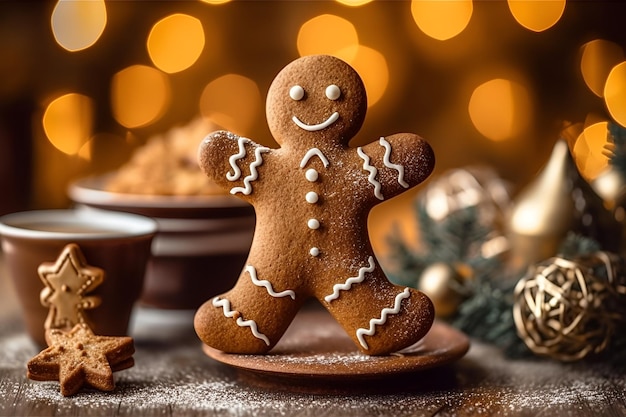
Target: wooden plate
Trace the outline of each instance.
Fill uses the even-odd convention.
[[[400,352],[385,356],[369,356],[361,353],[339,325],[325,310],[319,309],[301,311],[277,345],[272,351],[264,355],[228,354],[204,345],[204,352],[213,359],[236,368],[271,377],[297,379],[331,380],[335,383],[342,380],[368,380],[389,377],[421,371],[448,364],[461,358],[469,349],[469,338],[454,328],[440,321],[436,321],[426,337],[416,344]]]

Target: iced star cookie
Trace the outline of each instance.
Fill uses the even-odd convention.
[[[88,265],[78,245],[71,243],[66,245],[56,261],[52,263],[42,263],[38,269],[39,276],[45,286],[40,295],[41,304],[50,309],[44,325],[45,329],[65,328],[70,329],[76,324],[88,322],[83,311],[100,306],[101,301],[100,297],[86,295],[102,283],[104,276],[104,270]]]
[[[348,143],[361,127],[365,117],[367,105],[365,88],[357,72],[344,62],[330,55],[305,56],[289,64],[276,76],[268,92],[266,109],[269,128],[280,148],[272,149],[226,131],[212,132],[199,146],[199,164],[209,178],[233,195],[239,196],[254,206],[257,218],[255,233],[248,259],[234,289],[210,299],[197,310],[194,323],[197,334],[205,344],[225,352],[258,354],[268,352],[279,340],[304,302],[311,297],[317,298],[340,324],[361,351],[372,355],[385,354],[400,350],[420,340],[430,329],[434,316],[433,306],[427,296],[414,289],[397,286],[389,282],[373,252],[367,230],[367,214],[376,205],[420,183],[433,171],[434,157],[431,147],[417,135],[406,133],[385,136],[364,146],[353,148]]]

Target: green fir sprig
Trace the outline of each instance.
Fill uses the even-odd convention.
[[[442,220],[436,220],[429,216],[423,204],[418,200],[415,205],[420,241],[420,251],[414,250],[403,241],[397,228],[388,238],[391,251],[390,259],[396,269],[390,274],[390,279],[399,284],[416,287],[420,276],[426,267],[437,262],[443,262],[449,264],[461,263],[471,266],[474,278],[463,283],[470,296],[458,306],[457,314],[450,319],[451,324],[472,337],[497,346],[509,357],[520,357],[532,354],[518,335],[513,317],[514,287],[527,271],[510,271],[502,257],[485,258],[477,248],[498,233],[495,226],[482,224],[479,218],[479,208],[475,206],[462,209],[451,213]],[[600,250],[600,245],[594,240],[571,231],[563,241],[558,252],[560,256],[571,258]]]
[[[608,152],[610,164],[614,166],[623,177],[626,177],[626,128],[614,123],[608,123],[608,127],[607,144],[606,148]]]
[[[485,225],[480,218],[480,206],[470,206],[450,213],[441,220],[435,220],[428,213],[424,205],[417,199],[415,206],[421,250],[417,252],[409,247],[401,238],[397,228],[388,238],[388,243],[391,249],[390,259],[396,268],[390,275],[390,279],[398,284],[416,287],[419,278],[425,268],[434,263],[441,262],[449,264],[461,263],[470,267],[473,273],[472,279],[465,281],[464,288],[470,295],[459,307],[457,313],[451,320],[452,324],[470,336],[501,347],[509,356],[519,356],[530,352],[517,336],[512,314],[513,298],[513,288],[520,275],[507,276],[506,268],[503,260],[498,257],[483,257],[480,247],[498,233],[494,225]]]

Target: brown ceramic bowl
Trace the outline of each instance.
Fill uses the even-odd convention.
[[[231,195],[187,196],[162,196],[115,193],[104,190],[106,176],[81,179],[69,186],[69,196],[76,204],[89,210],[120,211],[151,216],[158,223],[158,231],[152,245],[152,257],[149,263],[141,303],[147,306],[166,309],[195,309],[208,299],[229,289],[234,285],[244,265],[253,237],[255,221],[254,209],[250,205]]]
[[[88,265],[104,270],[104,281],[88,295],[100,296],[101,302],[99,306],[85,312],[96,335],[127,335],[132,310],[141,293],[152,241],[157,229],[156,222],[147,217],[123,213],[104,213],[94,216],[86,212],[74,210],[39,210],[9,214],[0,218],[0,231],[5,262],[19,298],[27,331],[38,345],[45,346],[44,325],[49,309],[40,303],[40,294],[45,285],[38,275],[38,267],[43,263],[54,263],[61,254],[65,246],[70,243],[77,244]]]

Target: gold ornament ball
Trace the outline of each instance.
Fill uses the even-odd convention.
[[[464,285],[465,277],[460,271],[464,267],[460,266],[456,267],[443,262],[436,262],[425,268],[418,279],[418,289],[428,295],[433,303],[435,308],[435,314],[439,317],[445,318],[454,315],[457,311],[461,303],[467,298],[466,294],[467,292]]]

